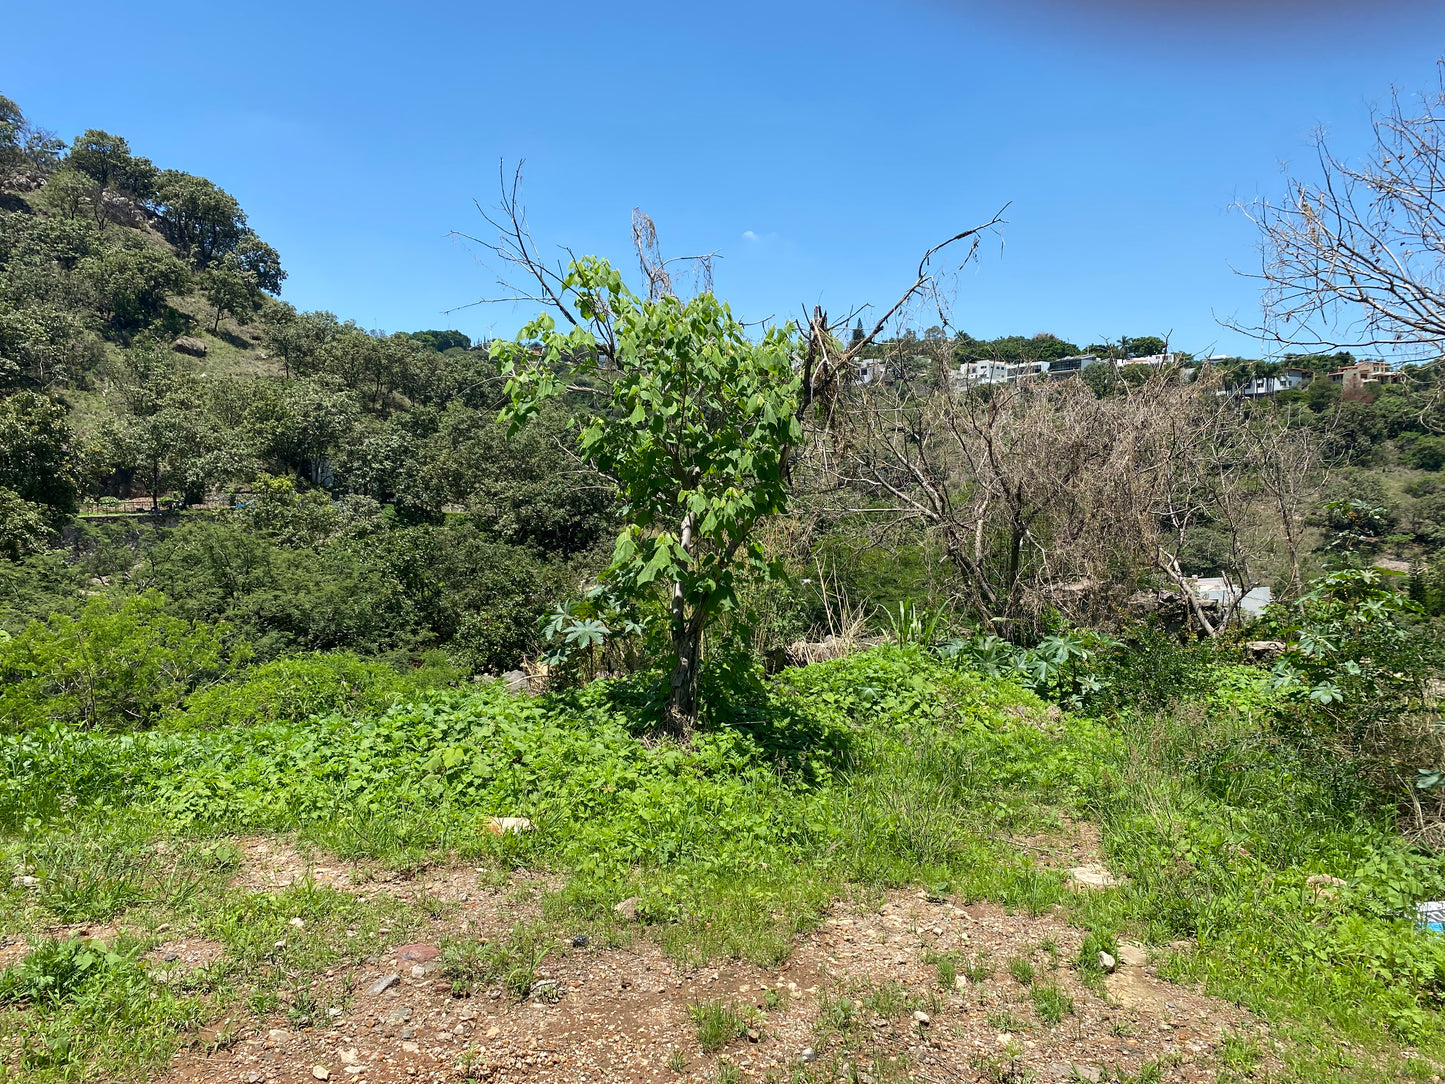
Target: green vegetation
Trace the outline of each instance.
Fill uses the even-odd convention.
[[[352,995],[341,975],[449,911],[438,899],[356,894],[301,878],[278,892],[237,891],[242,833],[276,837],[369,868],[469,864],[493,884],[520,867],[549,872],[552,885],[505,937],[447,936],[441,972],[457,996],[558,997],[542,970],[582,929],[601,946],[646,936],[684,967],[727,957],[776,968],[836,901],[912,886],[934,899],[1058,915],[1085,931],[1077,958],[1063,959],[1058,938],[1007,962],[964,949],[928,955],[940,989],[824,990],[819,1041],[954,999],[1001,970],[1020,1003],[986,1008],[999,1031],[1061,1026],[1075,1010],[1062,971],[1103,990],[1099,954],[1130,938],[1149,944],[1165,976],[1243,1004],[1273,1025],[1268,1045],[1243,1034],[1226,1043],[1223,1069],[1247,1075],[1268,1057],[1295,1081],[1374,1080],[1445,1065],[1445,940],[1419,927],[1416,905],[1445,896],[1445,754],[1439,718],[1445,506],[1435,364],[1371,389],[1329,384],[1344,355],[1292,359],[1319,374],[1308,387],[1247,404],[1230,396],[1274,370],[1242,360],[1149,376],[1144,365],[1092,366],[1086,380],[947,391],[946,366],[978,358],[1041,363],[1080,352],[1055,336],[948,339],[940,329],[859,346],[846,362],[884,360],[872,383],[826,366],[846,348],[824,328],[747,331],[714,295],[632,294],[609,263],[579,258],[554,283],[567,331],[544,315],[510,340],[478,345],[451,329],[382,334],[278,301],[286,273],[232,196],[206,179],[155,166],[113,133],[87,130],[66,149],[0,97],[0,843],[0,931],[28,938],[30,951],[0,973],[0,1079],[143,1079],[217,1021],[317,1026]],[[1118,886],[1083,894],[1008,840],[1092,824]],[[759,1025],[753,1010],[715,1000],[691,1007],[701,1048],[713,1052]],[[1190,576],[1274,587],[1277,602],[1255,618],[1193,597]],[[220,946],[207,965],[176,975],[153,958],[168,933]],[[1164,340],[1142,335],[1087,349],[1119,362],[1164,352]],[[978,1061],[992,1079],[1019,1079],[1021,1046]],[[525,665],[541,691],[523,695],[494,676]],[[92,938],[52,933],[63,924],[112,924]],[[532,830],[496,834],[494,817],[526,817]]]

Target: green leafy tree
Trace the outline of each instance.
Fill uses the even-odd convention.
[[[43,552],[50,532],[46,507],[22,499],[14,490],[0,485],[0,556],[12,562],[18,561],[29,555]]]
[[[91,220],[102,226],[104,219],[102,208],[101,185],[88,175],[72,169],[60,169],[50,176],[40,194],[40,202],[49,213],[70,220]]]
[[[73,432],[69,426],[65,406],[35,392],[22,391],[0,401],[0,486],[14,493],[19,499],[44,508],[52,523],[57,523],[75,512],[78,506],[81,470]]]
[[[272,295],[278,295],[281,291],[281,285],[288,275],[282,268],[278,251],[249,231],[238,240],[233,257],[242,270],[252,276],[258,288]]]
[[[69,169],[89,177],[103,189],[116,189],[141,199],[151,198],[159,173],[149,159],[132,156],[127,139],[96,129],[89,129],[75,139],[65,162]]]
[[[234,251],[247,233],[246,217],[236,199],[205,178],[167,169],[158,178],[154,205],[166,238],[199,267],[204,267],[220,257]]]
[[[134,246],[116,246],[81,261],[80,273],[93,292],[97,309],[117,331],[128,332],[147,327],[163,313],[169,295],[184,292],[190,286],[190,275],[185,265],[162,249],[139,244]]]
[[[217,334],[222,316],[229,315],[244,323],[259,307],[261,294],[255,275],[246,269],[235,256],[226,256],[200,275],[199,284],[202,292],[215,311],[212,331]]]
[[[755,343],[723,302],[706,292],[686,302],[670,296],[644,301],[625,287],[620,273],[603,260],[585,257],[569,264],[556,308],[573,326],[565,332],[545,313],[523,328],[517,341],[494,341],[491,350],[507,380],[503,419],[518,428],[536,414],[543,403],[580,384],[601,392],[607,407],[582,420],[578,454],[618,487],[626,521],[604,581],[623,598],[639,599],[667,584],[667,624],[674,663],[667,711],[672,724],[690,730],[697,717],[698,670],[704,632],[713,616],[736,605],[735,566],[743,558],[765,573],[769,568],[751,534],[761,518],[786,509],[785,467],[789,451],[801,434],[797,415],[800,381],[792,365],[792,328],[771,328]]]
[[[262,315],[267,345],[282,359],[285,375],[289,378],[294,370],[309,371],[314,368],[313,360],[323,347],[341,333],[342,325],[334,314],[327,312],[297,313],[294,307],[283,302],[267,307]]]
[[[0,180],[15,170],[30,168],[46,173],[54,169],[58,163],[60,152],[65,145],[49,131],[38,128],[28,121],[18,104],[4,95],[0,95]]]
[[[81,328],[74,314],[48,301],[40,301],[13,308],[0,301],[0,388],[18,385],[44,388],[66,377],[80,349],[82,340]]]

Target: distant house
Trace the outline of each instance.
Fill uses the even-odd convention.
[[[1045,376],[1050,372],[1050,363],[1042,361],[1024,362],[1010,362],[983,360],[963,362],[951,375],[955,388],[967,388],[979,386],[1013,383],[1028,377]]]
[[[1388,362],[1380,360],[1366,360],[1329,373],[1328,378],[1332,384],[1340,387],[1343,392],[1371,390],[1370,386],[1404,383],[1405,374],[1393,368]]]
[[[1272,376],[1255,377],[1235,390],[1234,394],[1243,398],[1255,398],[1272,397],[1282,391],[1291,390],[1308,384],[1313,377],[1313,372],[1306,369],[1291,367],[1283,370],[1280,374]]]
[[[1078,373],[1096,364],[1100,363],[1102,359],[1095,355],[1089,354],[1067,356],[1050,362],[1048,369],[1051,379],[1061,379]]]
[[[1121,359],[1116,363],[1121,367],[1135,365],[1146,365],[1156,367],[1163,365],[1173,364],[1179,360],[1179,355],[1175,353],[1163,353],[1161,354],[1150,355]]]

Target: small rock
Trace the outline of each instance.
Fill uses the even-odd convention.
[[[16,884],[25,887],[36,887],[39,883],[39,879],[31,875],[22,875],[14,879]]]
[[[349,1049],[339,1050],[337,1054],[338,1059],[346,1066],[353,1066],[359,1064],[358,1049],[354,1047]]]
[[[400,1037],[405,1040],[410,1040],[416,1038],[416,1032],[414,1028],[410,1027],[406,1027],[401,1030]]]
[[[335,1006],[333,1006],[327,1009],[327,1016],[333,1018],[339,1018],[342,1014],[342,1009]]]
[[[436,946],[421,943],[399,946],[395,951],[398,960],[415,964],[428,962],[440,956],[440,951]]]
[[[1347,883],[1344,879],[1324,874],[1316,874],[1307,878],[1306,884],[1318,899],[1332,900],[1337,897],[1341,888],[1345,887]]]
[[[257,1084],[262,1078],[259,1072],[252,1071],[246,1075],[246,1084]]]
[[[384,1019],[386,1023],[393,1025],[398,1025],[406,1023],[412,1017],[412,1011],[410,1007],[398,1007],[392,1009],[384,1015]]]
[[[633,896],[622,901],[614,906],[614,913],[629,921],[636,920],[638,907],[641,902],[641,897]]]
[[[191,336],[180,336],[173,341],[171,349],[175,352],[197,357],[204,357],[207,353],[207,347],[204,341]]]
[[[401,1044],[403,1051],[410,1053],[418,1053],[420,1049],[419,1044],[413,1041],[406,1041]]]
[[[1112,973],[1116,970],[1117,962],[1114,956],[1104,951],[1098,952],[1098,962],[1101,969],[1107,973]]]
[[[358,1074],[365,1071],[364,1066],[359,1065],[344,1066],[344,1071],[349,1074]]]
[[[530,689],[530,682],[528,677],[523,671],[513,670],[503,674],[501,679],[508,693],[515,695],[528,693]]]
[[[572,939],[571,943],[574,948],[586,948],[589,943],[589,937],[586,935],[575,935]]]
[[[518,834],[535,830],[533,823],[525,817],[495,817],[490,819],[487,826],[489,832],[495,835],[500,836],[507,834]]]
[[[397,973],[392,973],[382,977],[372,984],[368,991],[371,996],[379,995],[389,989],[400,981],[400,975]]]
[[[500,1033],[500,1029],[496,1026],[491,1026],[486,1033],[486,1038],[490,1039],[494,1039],[498,1037]]]
[[[931,1022],[930,1016],[921,1010],[912,1012],[912,1018],[919,1026],[924,1027],[928,1026]]]
[[[1118,951],[1118,965],[1126,967],[1145,967],[1148,961],[1147,953],[1143,947],[1135,944],[1120,945]]]
[[[411,969],[410,973],[412,977],[418,979],[426,977],[427,971],[423,965],[414,965]]]
[[[759,1030],[754,1028],[749,1028],[746,1032],[746,1037],[749,1042],[755,1043],[759,1042],[761,1036]]]
[[[1071,869],[1069,881],[1071,887],[1077,889],[1098,889],[1116,887],[1120,882],[1104,867],[1096,865],[1088,865]]]
[[[318,1080],[328,1080],[331,1074],[327,1068],[319,1064],[312,1067],[311,1075]]]
[[[288,925],[298,929],[305,928],[305,920],[298,916],[289,920]]]
[[[269,1029],[267,1036],[268,1041],[275,1043],[283,1042],[290,1037],[290,1032],[285,1029]]]
[[[816,1061],[818,1057],[817,1051],[813,1047],[808,1047],[803,1050],[800,1056],[800,1060],[805,1063],[810,1063]]]
[[[1091,1066],[1075,1064],[1074,1069],[1076,1077],[1080,1080],[1090,1082],[1090,1084],[1099,1084],[1102,1080],[1102,1071],[1098,1068]]]
[[[967,979],[964,975],[960,974],[956,976],[954,984],[956,990],[963,991],[967,985]]]

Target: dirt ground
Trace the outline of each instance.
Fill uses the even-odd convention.
[[[861,1081],[992,1082],[1132,1079],[1146,1063],[1160,1061],[1162,1081],[1212,1081],[1226,1034],[1261,1037],[1268,1030],[1235,1006],[1162,981],[1142,947],[1120,947],[1118,971],[1091,988],[1072,967],[1084,935],[1054,915],[1011,914],[989,903],[966,906],[913,893],[891,893],[877,907],[838,902],[818,930],[800,938],[786,965],[770,971],[734,961],[692,971],[675,968],[642,929],[626,949],[577,946],[545,960],[533,995],[519,1003],[495,989],[459,998],[438,975],[435,942],[446,932],[502,937],[518,918],[516,884],[488,888],[471,869],[432,870],[415,880],[354,883],[343,862],[310,864],[275,841],[243,841],[247,862],[237,888],[267,892],[304,875],[346,891],[431,895],[453,901],[448,914],[422,939],[328,982],[350,979],[356,992],[329,1025],[297,1030],[245,1016],[216,1022],[200,1043],[176,1056],[171,1082],[428,1081],[548,1082],[808,1079]],[[712,1053],[702,1052],[688,1006],[721,1001],[751,1014],[752,1030]],[[150,957],[161,970],[205,965],[219,946],[181,943],[160,946]],[[1033,989],[1053,986],[1068,996],[1073,1008],[1050,1024],[1035,1005]],[[974,965],[946,991],[933,962],[941,952]],[[1035,971],[1032,986],[1019,978],[1020,960]],[[852,1020],[840,1030],[840,1006]]]

